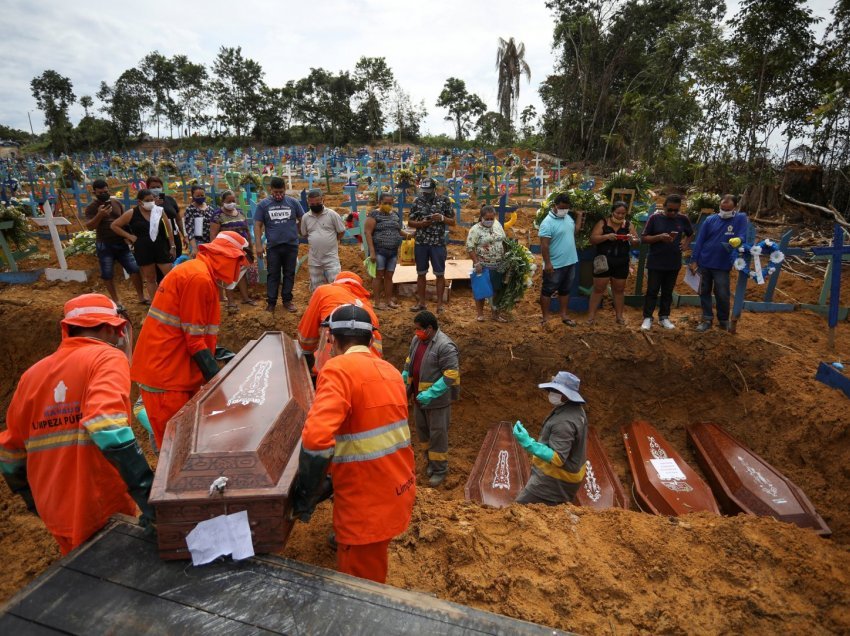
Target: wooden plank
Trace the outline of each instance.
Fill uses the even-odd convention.
[[[474,268],[472,260],[446,260],[445,280],[468,280],[470,277],[470,271]],[[417,282],[416,265],[398,265],[393,275],[393,284]],[[436,278],[429,268],[429,272],[426,276],[426,281],[435,281]]]
[[[221,561],[199,568],[157,559],[155,542],[145,537],[137,526],[119,523],[99,537],[90,548],[61,561],[79,575],[102,580],[104,584],[141,592],[149,598],[155,598],[277,633],[344,634],[555,634],[550,629],[448,602],[425,595],[375,583],[274,556],[258,557],[241,562]]]
[[[827,363],[821,362],[816,373],[815,379],[823,383],[844,393],[846,397],[850,398],[850,378],[846,377],[839,371]]]
[[[131,588],[113,584],[69,569],[63,568],[40,587],[37,594],[30,595],[8,611],[14,616],[71,634],[114,633],[162,633],[164,627],[171,633],[199,633],[236,635],[269,633],[256,627],[160,598]]]

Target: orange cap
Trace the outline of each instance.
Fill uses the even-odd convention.
[[[334,283],[354,282],[361,286],[363,286],[362,278],[355,273],[350,271],[342,271],[334,278]]]
[[[128,321],[118,314],[116,304],[106,296],[101,294],[92,293],[81,295],[66,302],[64,306],[64,316],[61,322],[63,337],[67,337],[69,325],[87,328],[93,328],[103,324],[107,324],[117,327],[124,327]]]
[[[232,231],[223,231],[218,233],[214,240],[208,243],[200,245],[198,249],[202,253],[208,253],[236,259],[245,258],[244,249],[248,247],[249,243],[244,237],[237,233]]]

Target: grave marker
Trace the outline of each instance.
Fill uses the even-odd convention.
[[[828,344],[830,351],[835,349],[835,331],[839,318],[840,285],[843,256],[846,254],[850,255],[850,246],[844,246],[844,229],[837,222],[834,226],[833,243],[831,247],[818,247],[812,248],[812,252],[816,255],[828,256],[832,267],[829,300],[828,323],[829,329]]]
[[[69,270],[68,268],[60,238],[57,230],[57,226],[69,226],[71,222],[63,217],[54,217],[51,206],[49,202],[45,202],[43,208],[45,216],[41,218],[33,218],[32,220],[41,227],[48,227],[50,235],[60,268],[46,268],[45,273],[47,280],[54,280],[86,282],[87,278],[86,272],[81,270]]]

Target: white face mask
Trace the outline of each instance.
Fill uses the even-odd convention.
[[[718,213],[719,217],[723,219],[728,219],[732,218],[735,214],[734,210],[725,211],[721,209]]]
[[[555,215],[559,218],[563,218],[566,217],[568,210],[564,209],[555,209],[554,211]]]
[[[238,278],[234,282],[224,286],[225,290],[232,290],[236,288],[239,282],[244,276],[247,270],[247,267],[242,267],[239,274]]]
[[[142,202],[142,208],[149,211],[153,209],[154,205],[154,201],[145,201],[147,202]]]
[[[553,391],[549,391],[548,396],[549,402],[553,405],[557,406],[562,404],[562,396],[560,393]]]
[[[487,227],[492,227],[494,225],[494,221],[492,220],[482,220],[481,222],[482,226]]]
[[[234,202],[230,202],[229,203],[225,203],[222,207],[227,210],[230,211],[234,210],[236,207],[236,203]]]

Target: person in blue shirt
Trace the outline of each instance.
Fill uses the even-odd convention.
[[[559,302],[559,311],[562,323],[572,327],[577,324],[567,316],[569,293],[575,272],[575,265],[578,261],[575,236],[581,230],[583,219],[583,212],[577,211],[575,221],[569,213],[570,199],[568,193],[562,193],[556,196],[552,208],[540,225],[538,233],[540,238],[543,263],[543,280],[540,301],[542,316],[541,322],[546,323],[550,318],[549,310],[551,298],[557,291]]]
[[[737,254],[735,249],[731,247],[729,241],[735,238],[745,241],[748,222],[747,215],[742,212],[736,212],[737,200],[734,195],[728,194],[721,199],[719,212],[708,217],[701,225],[693,247],[689,267],[693,273],[699,272],[701,277],[699,293],[703,317],[696,330],[703,333],[712,327],[713,319],[712,290],[716,303],[716,312],[720,329],[729,330],[730,300],[730,272]]]
[[[299,237],[299,222],[304,213],[298,200],[285,194],[284,179],[274,176],[270,181],[270,196],[257,204],[254,218],[256,253],[259,257],[266,257],[267,275],[267,311],[273,312],[277,303],[279,285],[280,286],[283,305],[291,314],[297,311],[292,294],[298,257]],[[267,246],[263,246],[263,234],[264,230]]]

